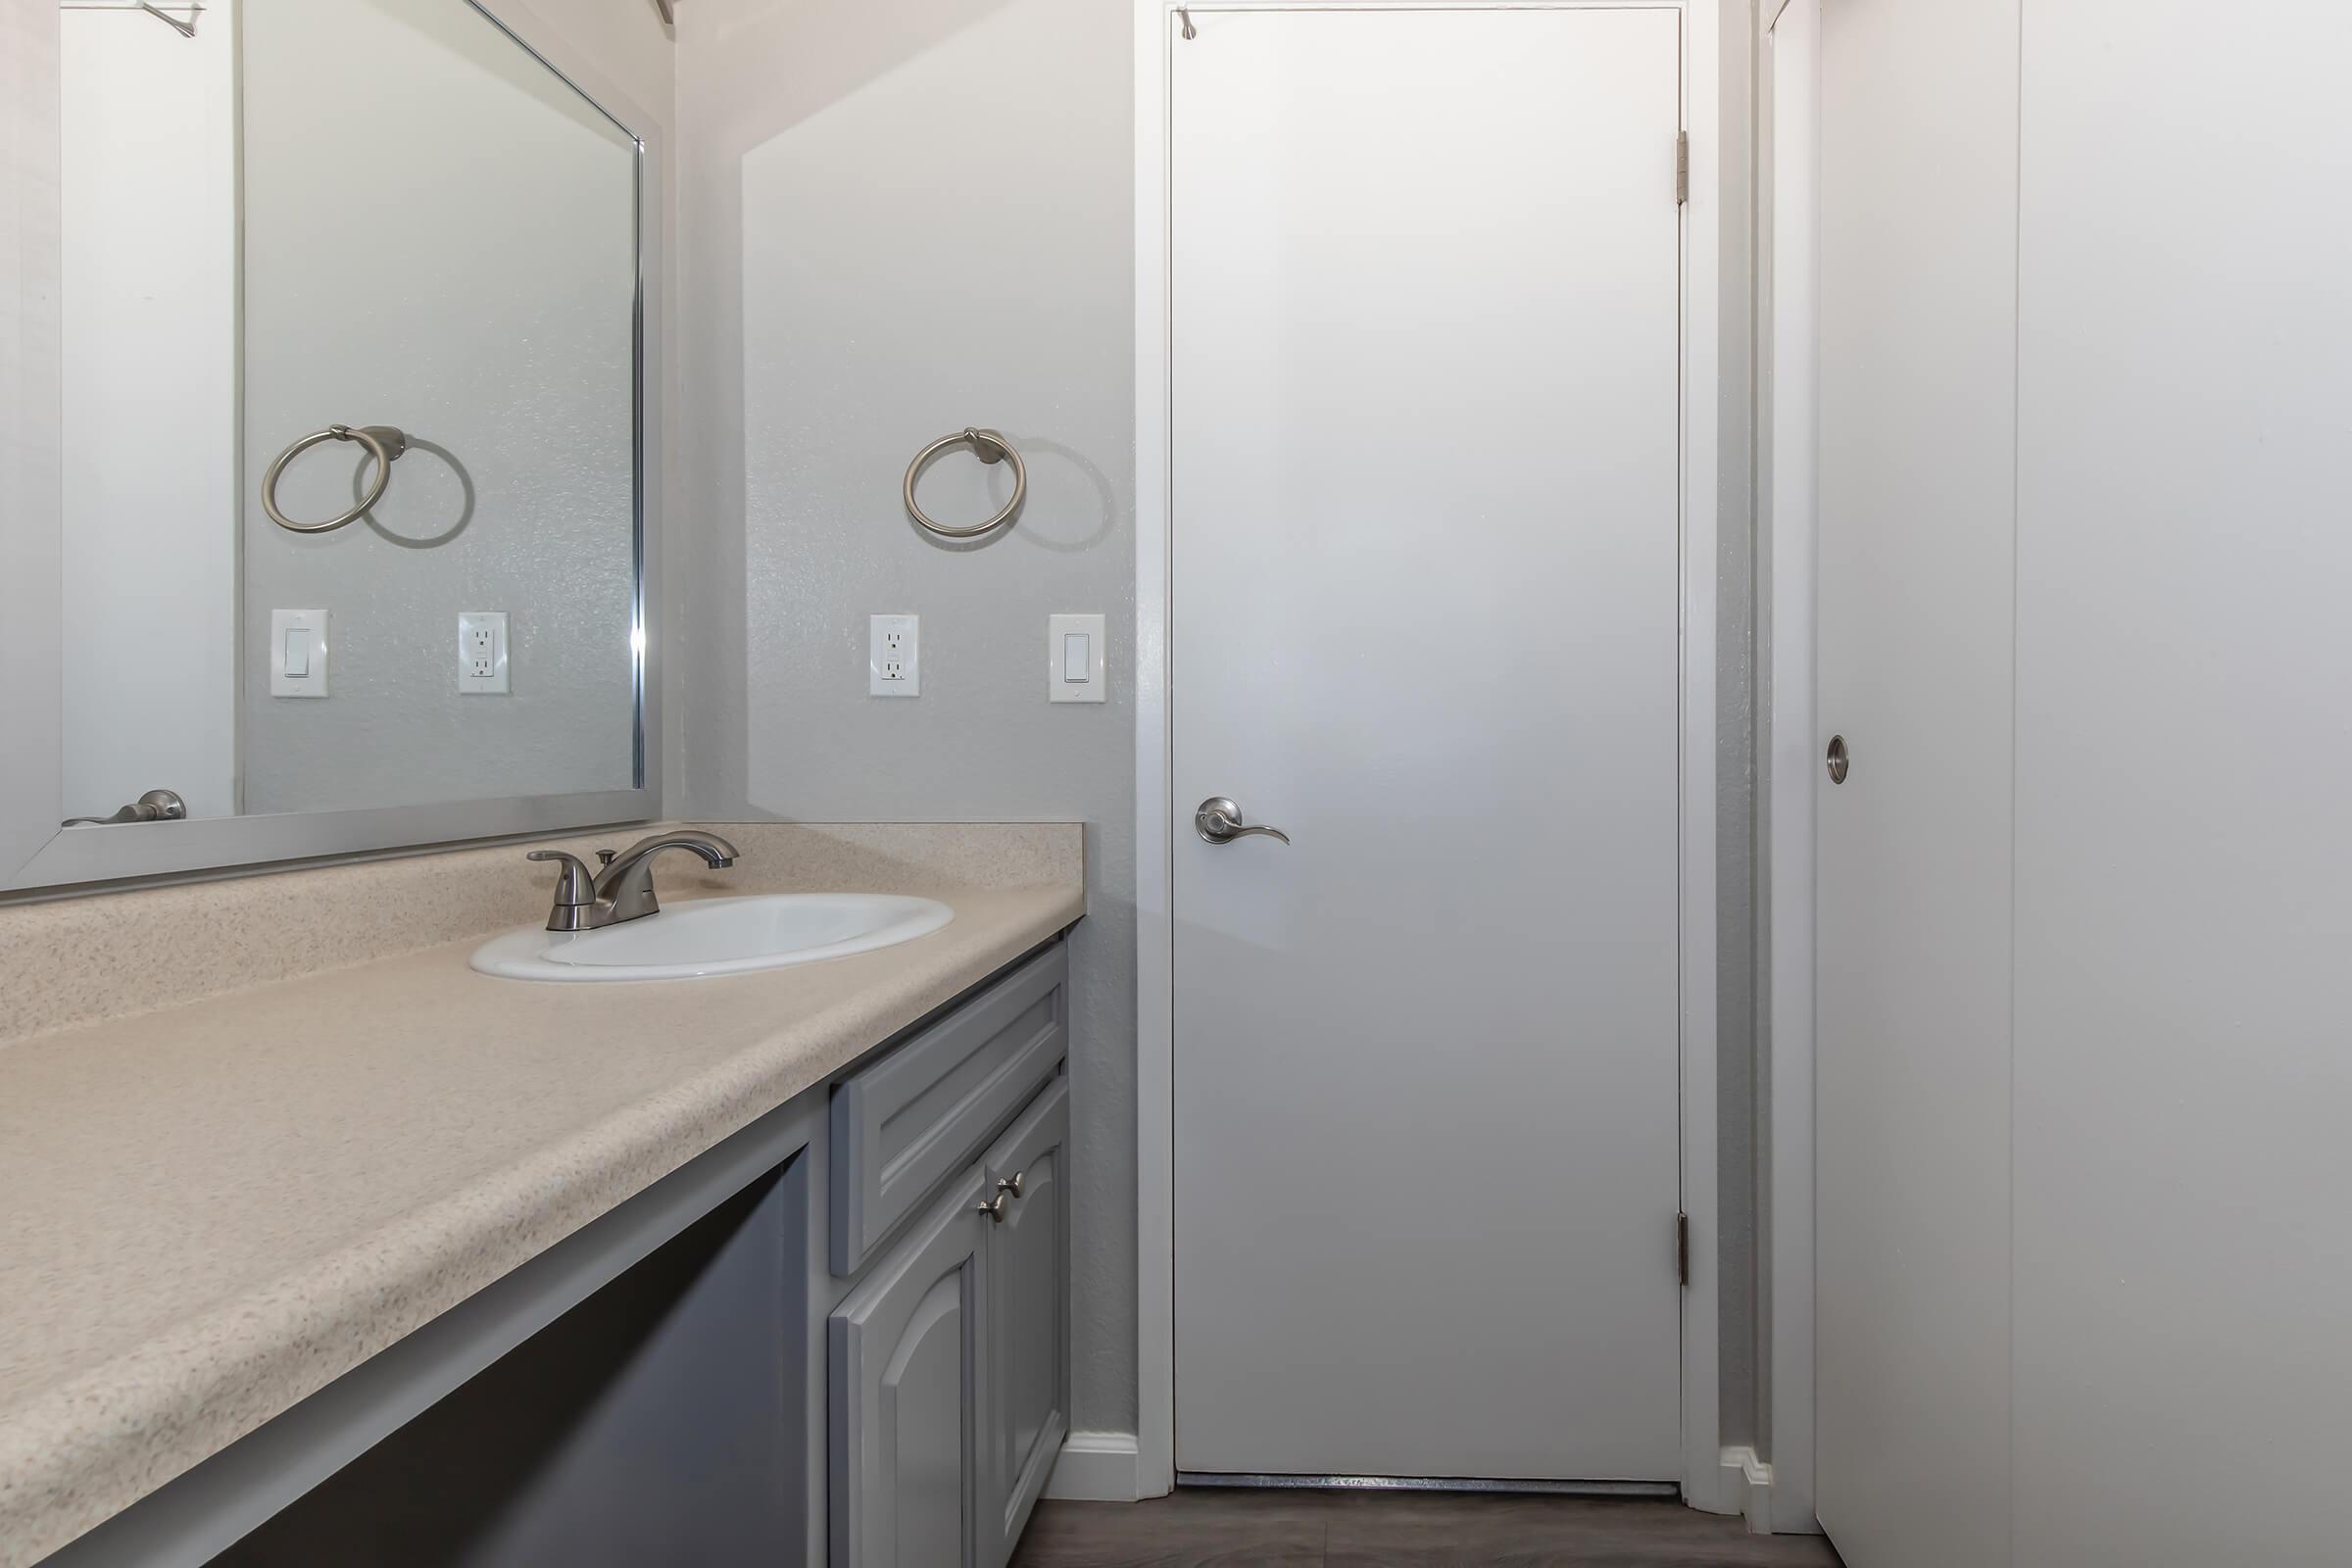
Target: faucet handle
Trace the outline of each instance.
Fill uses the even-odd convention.
[[[551,850],[527,852],[526,858],[535,861],[561,862],[563,866],[555,891],[555,905],[558,910],[596,904],[595,873],[578,858],[565,852]],[[560,928],[551,923],[551,930]]]

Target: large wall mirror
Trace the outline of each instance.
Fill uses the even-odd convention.
[[[24,889],[649,816],[644,648],[646,157],[637,134],[471,0],[64,0],[59,10],[57,819],[4,885]]]

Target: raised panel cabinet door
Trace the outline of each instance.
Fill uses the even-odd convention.
[[[1001,1203],[1001,1219],[987,1225],[989,1309],[985,1328],[990,1376],[982,1417],[984,1498],[978,1523],[981,1568],[1000,1568],[1009,1556],[1055,1463],[1067,1428],[1069,1341],[1068,1193],[1066,1174],[1068,1093],[1066,1075],[1041,1094],[986,1156],[983,1173],[988,1201]]]
[[[838,1307],[828,1322],[831,1560],[835,1568],[970,1568],[975,1563],[973,1518],[979,1483],[978,1422],[987,1369],[981,1352],[986,1262],[981,1172],[974,1166]]]

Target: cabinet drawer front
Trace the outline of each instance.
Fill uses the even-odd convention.
[[[830,1264],[836,1275],[853,1275],[924,1196],[975,1157],[984,1144],[1053,1074],[1067,1049],[1066,950],[1057,944],[841,1084],[834,1093],[830,1112]]]

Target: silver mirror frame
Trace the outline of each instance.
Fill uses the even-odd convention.
[[[58,40],[53,7],[27,7],[10,21],[0,115],[21,155],[1,173],[21,209],[50,203],[45,226],[30,210],[0,241],[0,295],[32,303],[13,333],[0,332],[0,732],[9,737],[0,763],[0,900],[102,884],[308,861],[655,819],[661,803],[660,642],[662,454],[662,128],[520,3],[494,12],[479,0],[463,0],[610,120],[636,147],[635,448],[633,647],[633,789],[452,801],[412,806],[62,828],[62,581],[59,394],[63,353],[57,316]]]

